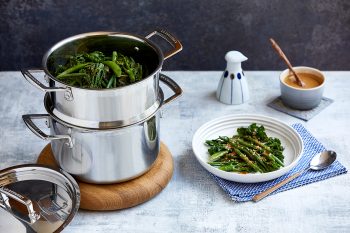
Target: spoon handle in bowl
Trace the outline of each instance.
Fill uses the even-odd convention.
[[[304,84],[294,70],[290,62],[287,57],[277,43],[273,38],[270,38],[270,43],[271,41],[272,46],[276,51],[278,54],[287,65],[289,69],[293,74],[295,78],[298,85],[302,87],[304,86]]]
[[[268,189],[254,196],[252,200],[255,202],[259,201],[271,193],[287,183],[300,176],[304,171],[301,171],[296,173],[284,180],[275,185]]]
[[[270,43],[271,41],[272,46],[276,51],[280,57],[284,60],[290,70],[293,72],[293,70],[292,66],[290,62],[282,50],[279,46],[275,41],[274,39],[270,38]]]

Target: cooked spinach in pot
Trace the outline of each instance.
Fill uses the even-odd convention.
[[[85,88],[99,89],[110,88],[114,88],[128,85],[143,79],[144,72],[141,64],[135,62],[133,58],[114,51],[108,56],[98,50],[90,53],[83,53],[72,56],[69,56],[66,65],[59,65],[54,74],[57,79],[70,86]]]

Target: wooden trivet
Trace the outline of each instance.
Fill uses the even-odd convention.
[[[170,152],[165,144],[161,143],[160,147],[160,151],[155,163],[149,171],[143,175],[132,180],[121,183],[102,185],[104,184],[93,184],[87,183],[77,180],[80,190],[81,198],[80,207],[81,209],[102,211],[107,210],[117,210],[132,207],[147,201],[162,191],[169,182],[173,173],[173,160]],[[37,164],[48,165],[57,168],[59,168],[53,156],[50,143],[41,152],[37,160]]]

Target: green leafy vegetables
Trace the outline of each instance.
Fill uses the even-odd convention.
[[[281,142],[278,138],[268,137],[263,126],[259,126],[255,123],[254,123],[247,127],[242,127],[237,129],[238,134],[231,137],[223,136],[213,140],[208,140],[204,143],[209,147],[208,151],[210,155],[208,164],[209,164],[223,171],[243,173],[264,173],[274,171],[284,166],[283,162],[284,158],[283,153],[284,148],[282,147]]]
[[[142,65],[134,61],[133,57],[129,57],[115,51],[112,52],[111,56],[107,56],[103,53],[99,51],[95,51],[90,53],[83,53],[73,56],[69,56],[66,65],[59,65],[55,72],[55,75],[59,80],[68,85],[76,87],[98,89],[119,87],[131,84],[142,79],[144,74]]]

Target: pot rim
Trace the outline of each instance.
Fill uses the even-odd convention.
[[[54,106],[52,103],[51,97],[48,92],[45,94],[44,101],[44,106],[49,116],[57,122],[67,127],[87,131],[111,131],[125,128],[134,126],[144,122],[148,120],[154,116],[161,109],[164,104],[164,95],[163,90],[159,87],[159,93],[158,98],[159,104],[155,110],[150,111],[150,113],[145,113],[145,116],[134,121],[131,121],[125,124],[125,121],[121,120],[120,121],[102,122],[85,121],[67,116],[68,115],[60,114],[68,119],[67,120],[60,117],[54,113],[60,111],[54,111]],[[85,123],[79,125],[73,124],[68,121],[71,119],[73,119],[80,123],[83,122]]]
[[[156,74],[159,73],[163,65],[164,57],[163,53],[157,45],[149,39],[135,34],[123,32],[99,31],[94,32],[89,32],[76,35],[66,38],[60,41],[55,44],[49,49],[47,51],[44,55],[42,61],[42,66],[45,73],[49,78],[67,87],[74,89],[81,89],[85,91],[110,91],[129,87],[134,85],[145,81]],[[134,83],[125,86],[105,89],[89,88],[76,87],[68,85],[62,82],[50,73],[47,67],[47,62],[50,55],[59,48],[70,42],[83,38],[88,37],[94,37],[97,36],[122,36],[131,38],[140,41],[149,45],[154,49],[157,54],[159,59],[159,63],[156,69],[146,77]]]

